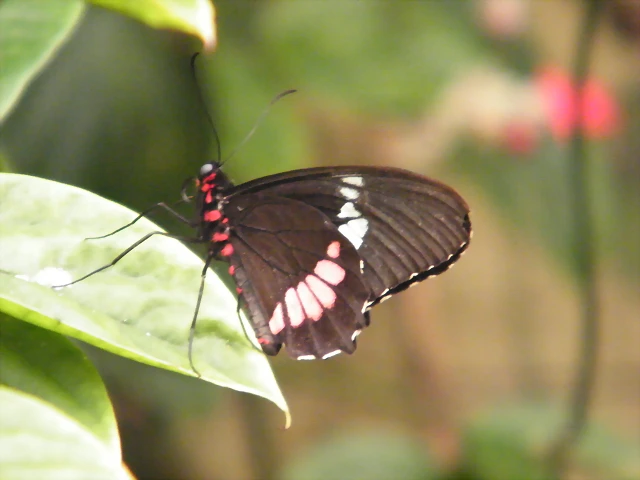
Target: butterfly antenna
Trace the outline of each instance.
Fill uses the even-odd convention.
[[[248,141],[250,139],[269,113],[274,104],[284,97],[298,91],[295,89],[290,89],[280,93],[274,97],[260,115],[254,124],[252,128],[242,141],[236,146],[229,156],[227,156],[225,160],[220,163],[221,166],[241,149]]]
[[[215,139],[217,147],[217,159],[220,164],[222,158],[221,151],[221,144],[220,140],[219,135],[215,127],[211,116],[206,106],[206,104],[200,83],[196,74],[195,64],[196,60],[200,53],[201,52],[196,52],[191,58],[190,62],[192,75],[195,83],[197,87],[198,96],[206,117],[212,129]]]

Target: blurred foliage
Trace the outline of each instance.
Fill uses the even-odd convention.
[[[0,374],[2,384],[38,397],[51,404],[80,423],[94,434],[98,440],[105,444],[116,458],[120,458],[118,433],[114,415],[106,391],[95,369],[80,349],[65,338],[29,324],[15,320],[2,314],[2,335],[0,342],[3,364]],[[45,350],[41,345],[48,345]]]
[[[561,412],[542,405],[518,405],[516,406],[504,406],[496,411],[487,412],[472,421],[465,433],[465,443],[463,453],[463,464],[480,479],[492,480],[545,479],[549,478],[549,473],[545,467],[544,458],[562,421]],[[591,425],[582,439],[572,458],[570,472],[578,478],[598,478],[614,480],[632,480],[640,476],[640,461],[638,448],[628,441],[618,438],[599,426]]]
[[[571,223],[570,197],[567,188],[570,172],[565,161],[567,150],[549,141],[544,143],[534,156],[523,161],[515,161],[503,151],[469,142],[461,144],[457,153],[455,167],[461,175],[468,175],[485,186],[497,209],[501,211],[507,221],[523,231],[540,238],[563,268],[575,275],[577,268],[572,262]],[[640,282],[640,257],[637,246],[640,239],[637,219],[640,214],[640,192],[634,188],[624,188],[632,181],[626,172],[619,172],[607,159],[608,154],[602,145],[594,145],[589,160],[590,182],[589,186],[594,215],[593,219],[598,253],[607,259],[614,260],[616,268],[628,276],[632,282]]]
[[[46,471],[50,477],[69,478],[84,478],[97,475],[106,478],[120,479],[129,478],[123,467],[116,421],[106,390],[98,373],[79,348],[62,336],[17,320],[0,312],[1,335],[0,340],[0,357],[2,361],[0,376],[0,463],[3,478],[34,478]]]
[[[536,123],[531,148],[525,152],[508,149],[503,130],[530,113],[509,90],[494,94],[484,85],[459,82],[480,68],[493,70],[518,86],[518,93],[530,87],[532,70],[554,56],[542,53],[532,33],[509,38],[489,35],[478,12],[483,0],[450,2],[304,1],[217,2],[218,50],[199,58],[194,83],[188,60],[201,44],[176,32],[155,30],[113,12],[91,6],[73,35],[31,85],[0,131],[0,156],[4,168],[77,185],[137,209],[178,198],[180,182],[217,153],[198,93],[201,88],[221,141],[226,160],[276,93],[295,87],[299,92],[278,102],[252,138],[224,166],[238,182],[292,168],[330,163],[344,155],[353,162],[381,161],[451,178],[481,192],[504,225],[512,229],[515,244],[540,245],[553,261],[553,275],[575,279],[568,233],[566,146],[553,140],[546,126]],[[174,378],[97,353],[96,357],[114,397],[125,436],[125,460],[144,479],[171,472],[177,478],[235,478],[261,471],[261,456],[268,457],[283,478],[314,478],[344,472],[344,478],[375,478],[376,474],[407,472],[405,478],[454,478],[447,468],[435,468],[442,454],[421,441],[424,425],[411,424],[415,431],[405,436],[381,427],[390,418],[366,417],[369,428],[350,432],[332,426],[361,411],[364,394],[355,386],[361,379],[335,363],[309,368],[297,384],[293,378],[285,390],[290,395],[310,383],[317,384],[309,398],[297,399],[301,419],[285,437],[272,432],[260,435],[254,422],[244,429],[234,419],[241,399],[215,395],[211,410],[219,413],[216,422],[208,421],[194,398],[206,395],[198,382]],[[590,142],[591,191],[603,270],[615,266],[616,281],[634,290],[640,279],[640,202],[638,149],[639,91],[619,88],[616,92],[625,108],[626,131],[606,141]],[[545,478],[539,456],[558,415],[547,408],[534,412],[524,407],[500,411],[459,427],[465,434],[460,455],[465,468],[456,479]],[[637,478],[638,442],[592,429],[580,448],[576,469],[584,478],[611,480]],[[565,7],[574,6],[579,14],[580,2],[530,2],[514,0],[503,5],[527,4],[532,12],[545,3],[560,23],[562,35],[552,35],[559,48],[572,40]],[[390,417],[420,415],[415,412],[397,412],[387,405],[395,397],[417,395],[380,384],[378,395],[365,403],[383,406]],[[406,375],[382,334],[378,355],[387,355],[392,374],[370,373],[376,380]],[[205,442],[209,437],[218,438],[235,454],[208,464],[218,445]],[[386,154],[391,146],[415,145],[413,159]],[[323,416],[324,435],[302,427],[316,416]],[[548,329],[565,320],[559,312],[548,312]],[[156,221],[175,232],[181,228],[159,214]],[[490,225],[474,225],[479,236],[489,234]],[[500,270],[504,265],[488,263],[485,270]],[[191,405],[198,426],[189,425]],[[621,361],[625,372],[638,366]],[[621,318],[607,319],[608,323],[624,325]],[[417,396],[412,400],[420,406],[427,399]],[[155,455],[145,452],[152,439]],[[520,277],[529,276],[515,265]]]
[[[296,459],[281,473],[282,480],[319,480],[332,478],[346,480],[358,479],[379,480],[395,479],[402,480],[427,480],[437,478],[437,473],[432,460],[426,456],[420,441],[411,438],[407,435],[383,430],[364,429],[356,427],[336,432],[327,438],[318,440],[308,451],[298,451]]]
[[[36,0],[27,3],[23,0],[6,0],[0,9],[0,48],[2,52],[3,70],[0,82],[0,122],[16,104],[25,87],[55,53],[62,43],[67,40],[84,12],[84,3],[80,0],[52,0],[44,2]],[[24,15],[25,7],[30,8],[30,15]]]
[[[468,68],[472,64],[485,61],[489,54],[477,30],[472,29],[466,2],[433,2],[425,7],[413,5],[400,8],[391,2],[336,2],[329,8],[320,2],[276,2],[263,10],[256,16],[255,27],[270,66],[278,76],[305,86],[313,95],[339,103],[347,102],[350,108],[378,115],[418,115],[426,105],[432,103],[452,77]]]

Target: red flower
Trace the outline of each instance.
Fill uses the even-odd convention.
[[[578,124],[575,100],[577,96],[577,89],[573,84],[569,75],[560,69],[553,67],[544,67],[535,76],[535,83],[542,98],[547,118],[548,125],[554,138],[559,141],[567,140],[572,134]],[[621,128],[621,118],[619,106],[614,97],[603,83],[590,77],[585,84],[583,92],[581,114],[581,125],[587,138],[598,139],[609,138]]]

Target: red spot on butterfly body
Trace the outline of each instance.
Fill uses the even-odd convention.
[[[228,240],[229,239],[229,235],[230,234],[226,233],[215,232],[212,236],[212,241],[215,242],[223,242]]]
[[[209,204],[213,202],[213,197],[211,192],[210,190],[206,192],[205,201],[205,203]]]
[[[205,212],[204,216],[204,220],[208,222],[213,222],[218,221],[221,217],[222,216],[220,211],[218,210],[213,210]]]
[[[257,339],[259,344],[266,345],[271,343],[270,341],[264,338],[259,338]]]
[[[238,287],[236,287],[236,291],[238,294],[242,294],[243,290],[242,288]]]
[[[234,249],[232,245],[230,243],[228,244],[227,244],[221,249],[220,254],[221,256],[226,257],[227,257],[233,254],[234,253]]]
[[[234,275],[235,273],[235,266],[231,265],[231,267],[230,265],[228,271],[230,275]]]

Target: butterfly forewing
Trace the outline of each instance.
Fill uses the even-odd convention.
[[[358,252],[321,210],[295,199],[264,193],[247,193],[230,197],[224,211],[231,226],[233,251],[230,260],[241,297],[247,306],[257,337],[266,352],[275,354],[284,342],[289,354],[296,358],[325,358],[341,351],[351,353],[355,348],[354,337],[366,324],[363,312],[369,298],[369,290],[364,282]]]
[[[320,210],[354,247],[363,263],[363,276],[369,292],[368,307],[373,306],[388,296],[432,275],[442,272],[455,261],[468,245],[471,230],[467,204],[454,190],[439,182],[417,174],[399,169],[368,167],[336,167],[301,170],[267,177],[235,187],[234,196],[258,191],[296,200]]]

